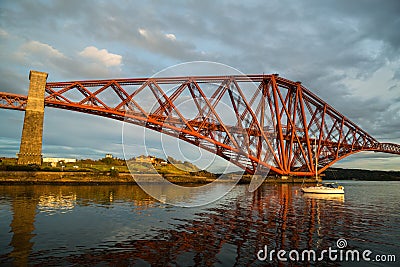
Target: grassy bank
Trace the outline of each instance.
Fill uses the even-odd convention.
[[[17,165],[17,158],[0,158],[0,171],[12,171],[39,172],[65,172],[94,173],[94,175],[104,175],[111,172],[111,176],[117,176],[120,174],[128,173],[139,174],[150,174],[158,173],[163,175],[192,176],[204,176],[212,178],[216,177],[215,175],[206,171],[201,171],[194,165],[188,162],[183,162],[170,158],[170,161],[167,161],[153,157],[146,157],[142,156],[140,157],[131,159],[127,161],[123,159],[113,158],[105,158],[97,160],[85,159],[76,160],[76,162],[68,162],[60,161],[52,164],[50,163],[44,163],[40,166],[36,165]]]
[[[188,162],[183,162],[170,158],[166,161],[152,157],[144,158],[142,156],[141,161],[133,159],[126,162],[125,160],[113,158],[105,158],[97,160],[88,159],[78,160],[72,163],[58,162],[54,167],[47,163],[41,166],[33,165],[16,165],[16,158],[0,158],[0,183],[73,183],[92,184],[103,183],[135,183],[135,179],[144,180],[148,182],[155,182],[153,178],[156,174],[160,174],[166,179],[174,183],[191,183],[202,184],[211,182],[218,178],[218,174],[214,174],[206,171],[200,170],[194,165]],[[383,181],[393,180],[400,181],[400,172],[392,171],[374,171],[354,169],[329,168],[324,174],[323,180],[360,180]],[[311,183],[316,181],[312,178],[290,177],[283,179],[279,177],[267,177],[264,183]],[[252,180],[252,175],[244,175],[240,182],[243,183],[248,183]],[[232,180],[228,178],[224,181]]]

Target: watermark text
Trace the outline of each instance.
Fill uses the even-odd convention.
[[[347,241],[343,238],[339,238],[336,243],[336,248],[329,247],[326,249],[320,251],[311,249],[300,250],[277,250],[273,249],[269,251],[267,245],[264,246],[264,248],[259,250],[257,254],[257,259],[261,261],[272,261],[276,260],[284,262],[289,261],[297,261],[317,262],[326,260],[333,261],[347,261],[386,262],[396,262],[396,254],[378,254],[374,255],[373,251],[367,249],[362,251],[355,249],[344,249],[347,245]]]

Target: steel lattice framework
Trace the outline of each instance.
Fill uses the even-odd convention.
[[[46,87],[45,106],[71,110],[106,117],[142,126],[183,140],[212,152],[236,164],[251,174],[264,172],[270,169],[279,175],[315,175],[315,160],[318,159],[318,173],[322,172],[337,161],[349,155],[362,151],[376,151],[400,155],[400,146],[396,144],[381,143],[315,95],[300,83],[291,81],[275,75],[217,76],[123,79],[61,82],[47,82]],[[27,96],[5,93],[0,93],[0,107],[21,110],[25,110]]]

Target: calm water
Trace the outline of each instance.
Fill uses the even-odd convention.
[[[400,182],[370,182],[349,181],[341,183],[346,187],[345,197],[306,196],[299,193],[299,185],[265,185],[253,193],[248,193],[246,185],[238,185],[220,201],[202,207],[192,208],[181,208],[156,202],[136,186],[0,186],[0,266],[12,265],[97,266],[240,266],[288,265],[347,266],[396,266],[396,263],[330,261],[326,258],[315,262],[283,262],[276,259],[263,261],[257,260],[257,253],[267,245],[268,249],[299,250],[312,249],[318,251],[331,247],[337,249],[336,242],[341,237],[347,241],[346,249],[371,250],[374,254],[396,255],[398,265],[400,258]]]

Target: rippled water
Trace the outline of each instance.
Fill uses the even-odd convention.
[[[247,192],[247,185],[238,185],[222,199],[209,205],[195,208],[183,208],[160,203],[148,196],[137,186],[130,185],[108,186],[46,186],[42,185],[20,186],[0,186],[0,265],[106,266],[110,265],[155,266],[247,266],[278,265],[355,266],[379,266],[396,265],[396,263],[330,261],[327,257],[320,261],[281,262],[276,259],[260,261],[256,254],[266,246],[269,250],[299,250],[312,249],[318,251],[331,247],[337,249],[336,241],[343,237],[348,243],[344,249],[371,250],[374,254],[395,255],[399,263],[400,237],[400,182],[373,182],[347,181],[342,183],[346,189],[346,196],[302,195],[299,185],[264,185],[253,193]]]

